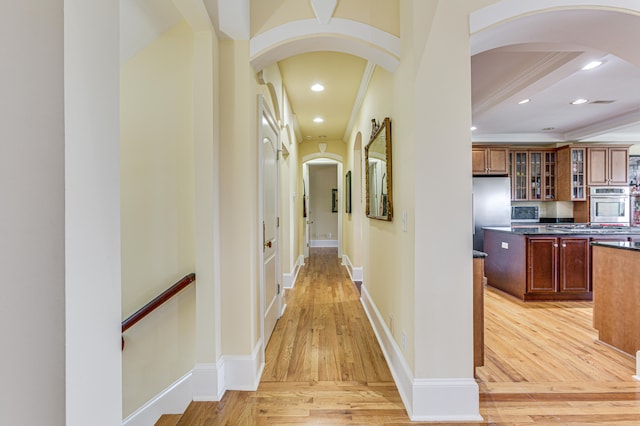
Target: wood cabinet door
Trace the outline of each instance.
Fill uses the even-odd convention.
[[[483,148],[478,149],[474,148],[472,150],[472,173],[475,175],[482,174],[486,174],[487,172],[486,150]]]
[[[487,166],[490,174],[501,174],[505,175],[508,174],[508,148],[489,148],[486,156],[487,160]]]
[[[603,147],[595,147],[593,148],[588,148],[587,152],[588,160],[587,158],[588,176],[588,185],[604,186],[608,185],[608,157],[607,159],[608,149]]]
[[[589,270],[590,272],[589,258],[590,251],[589,238],[559,238],[559,288],[560,292],[589,292]]]
[[[557,261],[558,239],[550,237],[536,237],[528,239],[527,250],[527,265],[528,269],[527,292],[533,293],[540,292],[557,292]]]
[[[511,151],[511,157],[512,167],[511,178],[512,200],[517,201],[529,199],[529,176],[528,169],[529,165],[528,158],[528,151]]]
[[[609,148],[609,160],[608,164],[609,168],[609,185],[620,185],[624,186],[628,185],[628,148]]]

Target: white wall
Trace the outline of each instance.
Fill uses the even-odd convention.
[[[0,167],[0,191],[2,198],[0,213],[0,267],[3,282],[0,300],[0,333],[3,342],[2,361],[0,365],[0,425],[64,425],[65,416],[64,231],[64,128],[63,99],[63,0],[46,2],[4,2],[0,7],[0,25],[4,34],[0,39],[1,65],[0,70]]]
[[[64,0],[65,120],[65,162],[66,196],[65,202],[66,342],[66,424],[70,426],[99,425],[112,425],[120,423],[122,402],[120,330],[120,196],[119,173],[119,18],[118,3],[95,0]],[[37,395],[50,396],[38,389]],[[40,352],[40,360],[46,357]]]

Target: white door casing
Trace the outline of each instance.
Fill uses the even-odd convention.
[[[261,283],[262,342],[265,349],[281,311],[281,301],[279,271],[278,225],[278,152],[279,134],[278,127],[262,96],[259,101],[259,135],[260,173],[262,184],[260,189],[261,222],[260,227],[261,233],[260,238],[262,247],[261,254],[262,260]]]

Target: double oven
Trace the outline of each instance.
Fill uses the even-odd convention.
[[[589,193],[590,195],[590,221],[592,225],[630,225],[630,196],[629,187],[607,187],[590,187]]]

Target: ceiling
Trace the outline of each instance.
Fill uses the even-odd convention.
[[[471,38],[472,120],[477,129],[472,131],[473,142],[535,143],[546,144],[570,141],[640,143],[640,21],[640,16],[601,10],[562,10],[531,15],[496,26]],[[337,52],[317,52],[293,56],[278,63],[297,123],[296,135],[302,140],[344,140],[373,67],[363,59]],[[124,61],[151,40],[154,32],[159,35],[180,19],[170,0],[121,0],[121,51]],[[581,71],[582,66],[595,59],[603,60],[603,66],[589,71]],[[324,92],[317,93],[310,90],[310,86],[318,81],[325,86]],[[587,104],[571,105],[571,101],[578,98],[588,99]],[[314,117],[323,117],[324,123],[313,123]],[[527,104],[518,105],[522,99],[532,99]]]
[[[564,10],[532,15],[498,26],[479,35],[472,42],[472,103],[473,125],[478,128],[472,132],[474,141],[491,141],[515,143],[580,141],[589,142],[640,142],[640,16],[600,10]],[[583,66],[594,60],[604,61],[600,67],[587,71],[582,70]],[[587,99],[587,103],[572,106],[571,101],[580,98]],[[523,99],[531,99],[527,104],[518,104]]]
[[[298,137],[304,140],[342,140],[348,127],[361,82],[367,66],[367,61],[349,54],[334,52],[315,52],[297,55],[279,62],[278,64],[292,109],[295,115],[298,128]],[[310,87],[317,83],[323,84],[324,88],[323,92],[314,92]],[[312,120],[318,117],[323,119],[323,123],[317,123]]]

